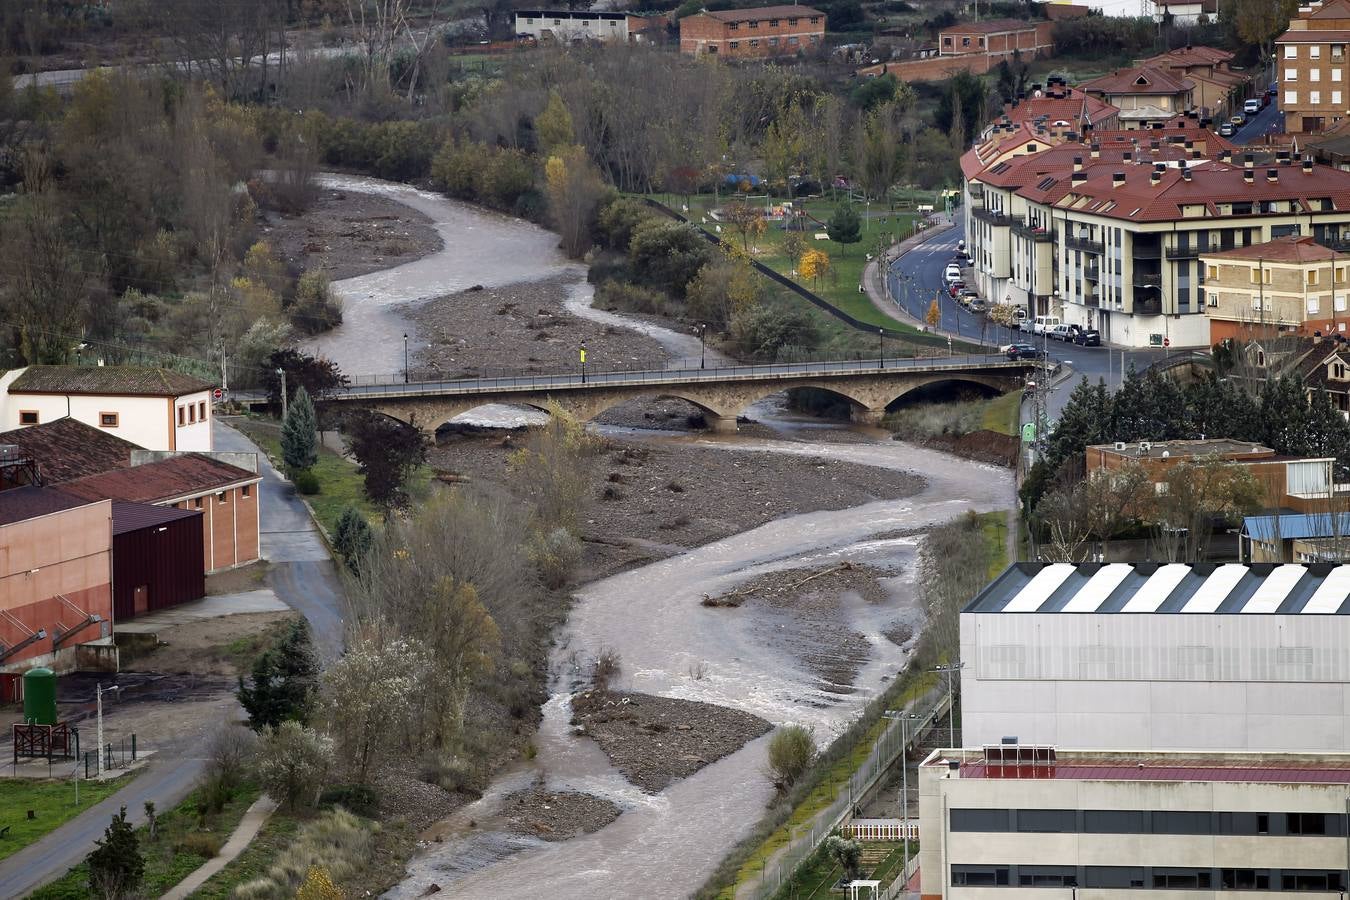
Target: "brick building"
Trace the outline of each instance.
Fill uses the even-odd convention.
[[[1301,9],[1298,16],[1290,21],[1288,30],[1275,40],[1280,105],[1285,117],[1285,131],[1289,133],[1318,133],[1342,121],[1347,115],[1347,45],[1350,41],[1350,0],[1335,0],[1331,3],[1315,2]]]
[[[943,30],[939,34],[939,54],[944,56],[982,55],[988,57],[990,67],[1005,59],[1012,59],[1015,53],[1028,60],[1053,54],[1052,31],[1055,23],[1048,21],[1029,21],[1013,19],[999,19],[981,22],[959,24]]]
[[[1347,305],[1349,257],[1316,243],[1311,236],[1292,235],[1246,247],[1205,254],[1199,258],[1204,270],[1211,344],[1232,338],[1244,341],[1280,333],[1294,333],[1311,336],[1316,330],[1328,334],[1346,331]]]
[[[706,55],[735,58],[761,58],[813,52],[819,48],[824,36],[826,17],[824,13],[807,6],[788,6],[784,5],[740,10],[706,11],[680,19],[680,48],[682,53],[694,56]]]

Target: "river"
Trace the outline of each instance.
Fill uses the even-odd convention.
[[[434,883],[453,898],[529,897],[580,898],[686,896],[700,885],[733,844],[753,827],[773,795],[766,771],[766,736],[655,795],[643,794],[624,779],[591,740],[571,735],[570,697],[580,686],[580,670],[604,648],[613,648],[623,661],[622,688],[731,706],[778,724],[804,723],[822,746],[841,731],[904,664],[906,652],[881,634],[896,622],[923,625],[914,586],[919,536],[895,536],[964,514],[1008,508],[1014,499],[1010,472],[872,435],[872,441],[831,442],[818,423],[805,423],[770,400],[755,405],[749,413],[777,430],[781,438],[709,437],[624,431],[625,437],[712,447],[732,453],[752,450],[805,455],[920,473],[927,487],[908,499],[784,517],[739,534],[582,587],[551,654],[552,694],[544,708],[535,759],[501,775],[481,798],[442,824],[447,840],[427,846],[411,863],[406,880],[387,894],[392,898],[419,898]],[[369,179],[332,176],[325,184],[351,191],[368,190],[395,197],[431,217],[446,243],[441,252],[389,270],[335,283],[346,303],[344,324],[321,341],[321,349],[348,371],[395,371],[401,363],[403,321],[396,307],[468,287],[536,280],[579,269],[561,258],[549,232],[428,193]],[[812,566],[843,559],[885,567],[899,573],[883,581],[888,599],[870,604],[854,594],[844,598],[837,627],[864,635],[868,648],[850,694],[825,681],[805,660],[818,638],[786,612],[748,605],[734,610],[704,608],[699,601],[769,571]],[[608,798],[625,810],[613,823],[590,835],[555,844],[473,827],[491,816],[503,798],[541,778],[553,789],[573,789]],[[697,353],[697,337],[590,308],[588,286],[579,279],[566,306],[575,314],[648,333],[676,357]]]

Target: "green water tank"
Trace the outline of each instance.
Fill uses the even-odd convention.
[[[50,668],[37,667],[27,671],[23,676],[24,720],[30,723],[53,725],[57,723],[57,705],[56,700],[57,676]]]

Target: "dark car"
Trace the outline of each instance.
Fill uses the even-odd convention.
[[[1074,331],[1072,338],[1073,343],[1083,346],[1101,346],[1101,339],[1099,331],[1095,329],[1087,329],[1079,328]]]
[[[1006,354],[1010,360],[1029,359],[1038,359],[1045,358],[1047,354],[1043,349],[1034,346],[1030,344],[1016,343],[1010,346],[1006,352]]]

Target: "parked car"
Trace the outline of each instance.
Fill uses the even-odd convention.
[[[1278,82],[1271,84],[1268,89],[1267,93],[1269,97],[1275,98],[1278,94]]]
[[[1101,341],[1100,332],[1096,329],[1088,329],[1078,328],[1072,337],[1073,343],[1083,346],[1101,346]]]
[[[1223,137],[1232,137],[1236,133],[1236,129],[1231,123],[1225,122],[1218,128],[1218,134]]]
[[[1230,123],[1239,128],[1246,124],[1247,119],[1245,113],[1240,112],[1233,115],[1230,119]]]
[[[944,279],[948,285],[961,279],[961,274],[960,267],[950,262],[944,270]]]
[[[1009,346],[1006,352],[1007,357],[1011,360],[1028,359],[1038,359],[1045,358],[1047,354],[1043,349],[1034,346],[1030,344],[1017,343]]]
[[[983,313],[987,311],[988,305],[986,301],[978,297],[974,297],[969,299],[967,307],[972,313]]]
[[[1245,101],[1243,108],[1245,114],[1249,115],[1259,113],[1262,107],[1262,101],[1258,98],[1253,98]]]
[[[1056,327],[1060,325],[1060,319],[1056,316],[1038,316],[1032,321],[1031,330],[1032,333],[1038,335],[1053,331]],[[1023,330],[1026,330],[1024,323]]]
[[[1068,342],[1072,337],[1073,331],[1073,327],[1067,324],[1058,324],[1047,330],[1048,336],[1059,341]]]

